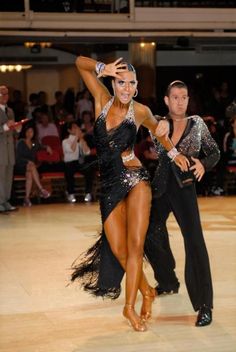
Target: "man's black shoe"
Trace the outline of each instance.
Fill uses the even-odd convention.
[[[197,318],[195,325],[198,327],[206,326],[210,324],[211,324],[212,320],[212,312],[211,308],[207,307],[208,306],[204,306],[199,309],[199,310]]]
[[[173,294],[177,294],[179,290],[180,285],[178,282],[177,284],[170,288],[171,287],[166,288],[162,287],[159,285],[155,287],[157,294],[158,295]]]

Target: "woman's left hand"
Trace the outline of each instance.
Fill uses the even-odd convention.
[[[166,136],[166,140],[168,138],[169,132],[169,122],[165,120],[160,120],[157,127],[155,131],[155,135],[159,137]]]
[[[199,159],[192,157],[190,158],[192,159],[194,163],[190,168],[190,170],[192,170],[198,182],[199,181],[202,179],[202,178],[205,172],[205,169],[203,165],[200,161]]]
[[[180,167],[181,171],[185,172],[188,171],[190,164],[190,163],[187,157],[186,157],[182,154],[181,153],[179,154],[175,157],[173,161],[174,161],[177,166]]]

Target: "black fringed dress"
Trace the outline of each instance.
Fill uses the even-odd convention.
[[[135,122],[134,113],[133,101],[130,102],[129,108],[126,116],[122,122],[117,126],[109,130],[106,127],[106,117],[114,100],[114,96],[105,106],[95,123],[94,129],[101,182],[100,211],[101,210],[102,223],[103,225],[109,215],[121,200],[125,198],[132,188],[141,181],[149,182],[149,177],[147,171],[142,167],[135,167],[129,168],[124,165],[121,155],[126,150],[133,150],[136,138],[137,130]],[[114,299],[120,295],[121,289],[121,281],[125,272],[112,252],[103,229],[98,240],[85,254],[73,263],[72,267],[73,271],[71,281],[78,280],[84,289],[96,296],[108,297]]]

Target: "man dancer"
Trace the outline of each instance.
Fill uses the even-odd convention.
[[[183,179],[180,170],[175,168],[167,153],[158,142],[154,139],[159,161],[152,183],[153,196],[150,222],[145,247],[145,252],[153,268],[155,277],[159,284],[156,288],[157,294],[178,292],[179,283],[175,273],[175,261],[170,247],[166,222],[172,210],[183,234],[186,255],[185,270],[185,280],[189,296],[194,309],[198,314],[195,326],[204,326],[210,324],[212,320],[213,292],[208,255],[203,236],[194,182],[190,179],[201,180],[203,174],[218,162],[220,154],[217,144],[212,138],[202,118],[198,116],[187,117],[186,113],[189,99],[187,85],[181,81],[174,81],[168,87],[164,99],[169,111],[167,118],[170,124],[170,137],[176,149],[172,156],[172,160],[180,152],[189,158],[192,165],[188,173],[187,183]],[[200,150],[204,151],[204,156],[199,159]]]

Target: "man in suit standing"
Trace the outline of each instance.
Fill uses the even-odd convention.
[[[16,207],[12,206],[9,201],[11,194],[12,183],[13,177],[13,169],[15,161],[15,153],[13,133],[14,133],[14,122],[15,124],[14,114],[13,110],[7,107],[7,103],[9,99],[8,90],[7,86],[0,86],[0,213],[16,210]]]

